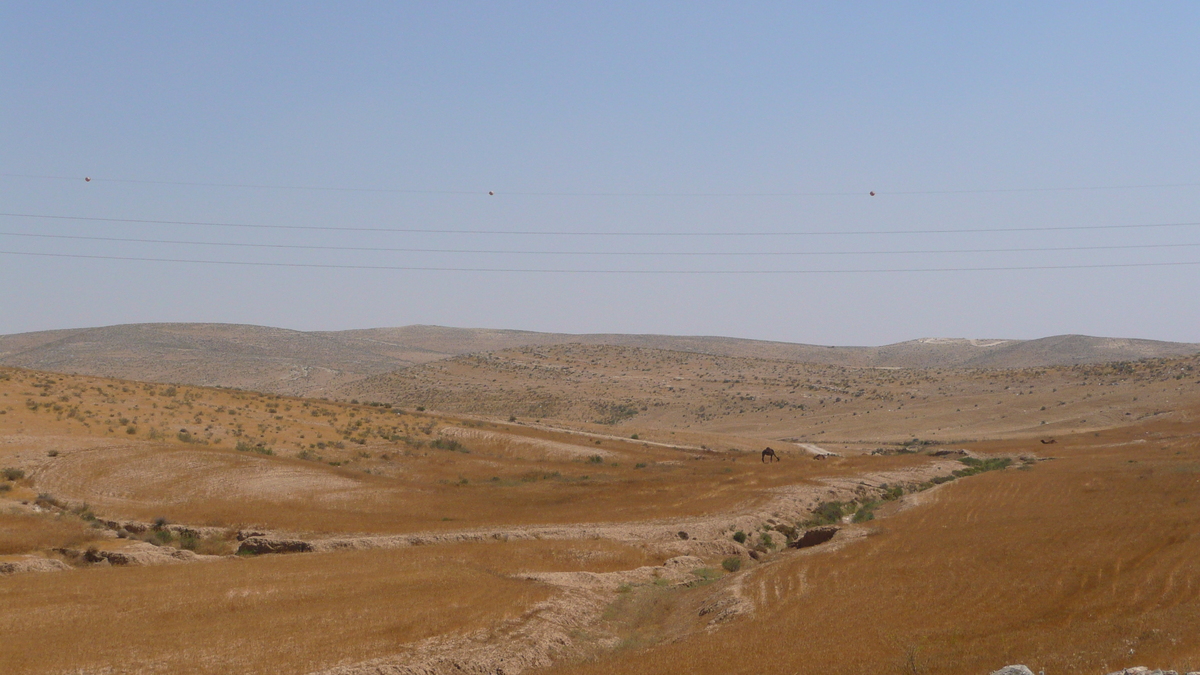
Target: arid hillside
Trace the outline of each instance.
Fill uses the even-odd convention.
[[[1080,364],[1183,356],[1200,352],[1200,345],[1140,340],[1066,336],[1029,340],[922,339],[879,347],[834,347],[715,337],[604,334],[576,335],[522,331],[414,326],[329,332],[305,332],[267,327],[224,324],[137,324],[0,336],[0,365],[169,383],[232,387],[296,396],[328,396],[345,385],[379,374],[454,357],[522,347],[571,344],[628,347],[721,356],[853,367],[926,368],[1006,368]]]
[[[628,347],[557,345],[464,356],[368,378],[343,387],[342,395],[455,413],[553,420],[595,430],[611,429],[658,439],[666,432],[786,440],[852,448],[917,439],[951,442],[997,437],[1034,437],[1108,428],[1167,412],[1200,382],[1200,357],[1015,369],[905,369],[831,366]]]
[[[1200,565],[1200,387],[1196,357],[1049,369],[910,371],[844,368],[623,347],[561,345],[526,348],[426,365],[446,390],[485,402],[464,385],[495,379],[492,389],[513,397],[562,392],[561,420],[510,418],[502,411],[456,414],[374,401],[354,403],[0,367],[0,634],[0,672],[21,674],[248,672],[325,674],[505,672],[664,673],[985,673],[1011,662],[1053,674],[1101,675],[1138,663],[1189,671],[1200,667]],[[749,397],[794,390],[828,409],[847,397],[860,409],[822,412],[831,429],[875,435],[904,441],[778,443],[762,433],[782,408]],[[945,412],[947,402],[991,408],[969,419],[989,440],[912,442],[907,430]],[[1030,406],[1057,396],[1071,421],[1038,438],[1006,424],[1019,405]],[[619,391],[645,398],[646,411],[615,398],[607,409],[593,403]],[[702,420],[710,401],[735,399],[740,407]],[[765,462],[759,451],[770,442],[782,460]],[[615,418],[570,422],[599,409]]]

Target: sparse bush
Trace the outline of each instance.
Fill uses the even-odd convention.
[[[645,468],[649,465],[643,462],[642,463],[638,463],[635,465],[635,469],[640,469]]]
[[[12,488],[12,484],[5,482],[7,483],[0,483],[0,492],[9,492]]]
[[[460,452],[469,454],[469,450],[463,444],[456,440],[443,438],[438,438],[429,442],[429,446],[438,449]]]
[[[961,477],[969,476],[989,471],[1004,469],[1011,465],[1013,459],[1005,457],[995,457],[982,460],[971,457],[963,457],[958,460],[968,468],[955,471],[954,475]]]
[[[737,556],[732,556],[724,559],[721,564],[723,569],[730,573],[733,573],[739,571],[742,564],[742,559]]]
[[[846,513],[845,509],[846,505],[841,502],[822,502],[814,510],[811,518],[803,524],[807,526],[823,525],[839,522]]]
[[[588,462],[594,464],[602,464],[604,461],[602,456],[598,455],[593,455],[588,458]]]
[[[272,456],[275,454],[273,450],[261,443],[253,444],[239,439],[235,446],[236,450],[244,452],[252,452],[263,455]]]
[[[739,530],[734,533],[732,537],[734,541],[740,544],[744,544],[747,540],[747,534],[743,531]]]
[[[168,519],[162,516],[159,516],[154,519],[152,523],[152,527],[157,530],[160,530],[166,527],[169,523]]]
[[[874,519],[874,511],[881,503],[877,501],[871,501],[862,505],[855,513],[852,520],[855,523],[859,523],[869,521]]]
[[[15,481],[23,479],[25,476],[25,472],[19,468],[4,468],[1,473],[6,481]]]
[[[40,493],[36,499],[35,504],[43,508],[52,508],[65,509],[67,505],[48,493]]]
[[[774,548],[775,546],[773,539],[769,533],[761,533],[760,536],[760,541],[761,545],[766,547],[769,549]]]

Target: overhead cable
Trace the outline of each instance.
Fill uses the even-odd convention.
[[[560,230],[500,230],[379,227],[232,223],[225,222],[74,216],[5,212],[0,212],[1,217],[111,223],[144,224],[310,231],[373,232],[480,235],[531,236],[646,237],[759,237],[788,236],[891,235],[1069,231],[1088,230],[1109,230],[1190,227],[1198,226],[1200,222],[1151,223],[1102,225],[1072,225],[1035,227],[932,228],[911,230],[779,231],[719,231],[697,232],[653,231],[582,231]]]
[[[342,246],[225,242],[66,235],[34,233],[0,232],[0,236],[46,239],[199,246],[301,250],[457,254],[597,256],[745,257],[760,256],[818,256],[853,255],[1016,253],[1156,249],[1200,247],[1200,243],[1185,243],[1009,248],[897,250],[821,251],[679,252],[673,251],[513,250],[427,248],[368,246]]]
[[[417,266],[324,264],[320,263],[282,263],[247,261],[209,260],[27,252],[0,250],[0,255],[52,258],[174,263],[232,266],[394,271],[566,274],[631,275],[788,275],[956,272],[1059,270],[1200,266],[1200,261],[1133,263],[1109,263],[1070,265],[993,266],[975,267],[826,269],[810,270],[645,270],[517,268]]]
[[[992,188],[903,190],[869,189],[853,191],[780,191],[744,192],[692,191],[546,191],[528,190],[498,191],[493,188],[472,190],[329,186],[311,185],[289,185],[258,183],[179,181],[126,178],[108,178],[100,176],[74,176],[7,173],[0,173],[0,177],[57,180],[192,187],[207,187],[270,190],[411,194],[423,195],[488,196],[496,194],[527,197],[620,197],[717,198],[758,197],[893,196],[1022,193],[1097,191],[1199,187],[1200,182],[1158,183],[1107,185]]]

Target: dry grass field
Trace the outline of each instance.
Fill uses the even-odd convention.
[[[238,391],[140,384],[124,381],[11,370],[0,371],[1,430],[0,465],[22,469],[37,489],[25,488],[25,500],[42,493],[111,519],[155,520],[223,528],[262,528],[295,532],[389,534],[503,525],[511,526],[695,516],[762,499],[770,489],[811,479],[910,466],[919,461],[910,457],[848,458],[820,464],[791,461],[766,470],[753,454],[676,449],[629,439],[586,436],[497,421],[485,422],[361,405],[296,399]],[[741,439],[741,445],[759,445],[759,439]]]
[[[561,672],[586,673],[806,673],[987,673],[1006,663],[1023,663],[1047,673],[1106,673],[1138,663],[1183,671],[1200,670],[1200,425],[1200,410],[1194,405],[1172,423],[1152,422],[1115,431],[1066,439],[1053,446],[1055,459],[1030,469],[990,473],[933,489],[915,506],[877,521],[868,537],[834,551],[787,556],[755,569],[741,585],[755,606],[753,614],[714,633],[696,631],[671,644],[629,650],[590,664],[573,663]],[[666,613],[642,630],[661,631],[679,619]],[[674,611],[687,614],[696,604],[680,600]]]
[[[1200,362],[1196,357],[1011,370],[849,368],[608,346],[554,345],[452,359],[369,382],[356,403],[0,368],[0,673],[287,673],[516,672],[983,673],[1016,661],[1050,673],[1102,673],[1137,664],[1200,670]],[[797,550],[784,545],[818,521],[843,528],[830,544]],[[756,452],[770,443],[784,460],[764,465]],[[816,462],[801,442],[842,453]],[[265,549],[320,552],[265,556]]]

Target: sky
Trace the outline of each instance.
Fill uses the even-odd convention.
[[[930,336],[1027,339],[1068,333],[1200,342],[1200,3],[702,3],[78,3],[0,3],[0,334],[141,322],[223,322],[321,330],[426,324],[549,331],[716,335],[818,344],[877,345]]]

